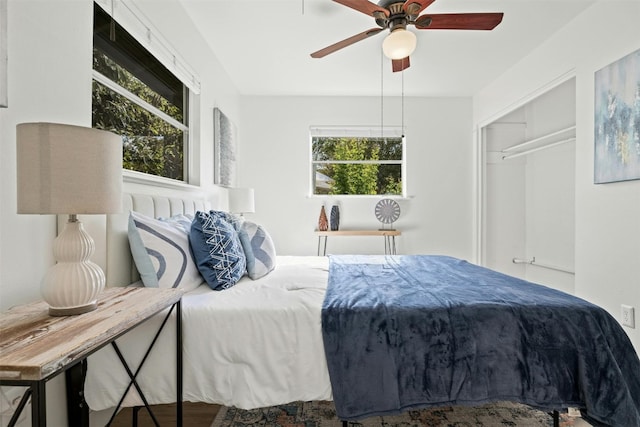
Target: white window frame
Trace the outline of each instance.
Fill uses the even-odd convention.
[[[198,128],[200,121],[199,114],[193,114],[199,110],[199,97],[201,90],[200,78],[189,65],[153,25],[133,2],[126,0],[93,0],[98,5],[144,47],[152,55],[178,78],[189,92],[185,106],[186,124],[178,121],[121,86],[96,70],[92,70],[92,80],[105,86],[152,114],[167,122],[185,133],[183,152],[184,162],[183,169],[183,181],[126,169],[122,169],[125,182],[145,184],[163,187],[176,187],[180,188],[184,185],[190,185],[199,174],[198,162],[194,161],[191,155],[195,141],[192,129]]]
[[[403,127],[399,126],[354,126],[310,126],[309,131],[309,197],[320,198],[334,198],[338,197],[361,198],[406,198],[408,193],[407,191],[406,168],[406,139]],[[327,163],[336,164],[399,164],[401,167],[402,195],[380,194],[373,195],[339,194],[333,194],[329,195],[321,194],[315,194],[314,165]],[[382,138],[386,137],[402,139],[402,160],[373,160],[351,161],[327,160],[329,161],[317,161],[313,159],[313,151],[312,146],[314,137],[331,137]]]
[[[184,84],[188,87],[193,94],[199,95],[201,90],[201,84],[199,76],[180,54],[144,14],[132,0],[93,0],[99,6],[117,22],[149,52]]]

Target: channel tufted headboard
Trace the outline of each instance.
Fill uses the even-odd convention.
[[[182,213],[194,213],[199,210],[208,210],[213,208],[214,202],[200,193],[195,194],[176,191],[177,192],[162,195],[124,192],[122,213],[106,215],[105,234],[99,239],[95,239],[98,253],[104,252],[104,269],[106,277],[106,283],[107,287],[125,286],[140,279],[131,255],[127,233],[129,212],[135,211],[154,218],[171,216]]]

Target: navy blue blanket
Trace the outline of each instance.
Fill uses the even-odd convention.
[[[627,336],[615,319],[601,308],[571,295],[509,276],[453,258],[440,256],[331,256],[329,280],[322,311],[322,333],[337,414],[342,420],[356,420],[375,415],[395,414],[407,409],[451,405],[476,405],[494,401],[515,401],[545,410],[580,407],[584,418],[593,424],[627,427],[640,426],[640,361]]]

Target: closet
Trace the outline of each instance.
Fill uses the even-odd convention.
[[[562,83],[483,127],[481,134],[483,154],[482,168],[483,181],[482,202],[481,261],[483,265],[511,275],[573,293],[574,289],[575,219],[575,132],[576,116],[575,77]]]

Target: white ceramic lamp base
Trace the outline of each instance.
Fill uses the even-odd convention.
[[[41,293],[43,298],[49,305],[49,315],[56,316],[76,315],[94,310],[97,306],[96,302],[98,294],[105,288],[105,275],[99,266],[89,260],[95,249],[94,241],[84,230],[82,223],[76,220],[75,215],[71,215],[62,233],[54,241],[53,251],[57,264],[50,268],[43,279],[41,286]]]

